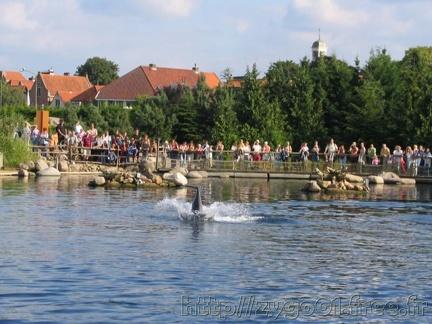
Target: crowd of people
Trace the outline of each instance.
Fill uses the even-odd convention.
[[[261,162],[263,170],[267,170],[269,161],[274,160],[276,165],[293,160],[302,162],[303,170],[306,171],[308,162],[317,163],[322,159],[329,167],[333,167],[336,161],[341,169],[352,163],[375,165],[393,165],[405,173],[410,169],[421,167],[430,168],[432,157],[430,149],[420,145],[409,146],[404,150],[397,144],[393,151],[384,143],[379,150],[371,143],[367,149],[363,141],[358,145],[354,141],[347,150],[343,144],[338,145],[331,138],[322,150],[317,140],[309,147],[307,142],[301,143],[298,151],[293,150],[291,143],[287,141],[284,145],[278,144],[274,150],[266,140],[261,147],[260,140],[255,140],[252,145],[248,140],[235,142],[227,149],[221,140],[212,145],[207,141],[196,144],[192,141],[179,143],[173,138],[170,143],[167,139],[162,145],[161,149],[163,158],[179,159],[181,167],[187,167],[192,160],[206,160],[208,168],[213,166],[213,160],[217,161],[226,160],[229,154],[234,163],[242,161],[247,162]],[[108,131],[100,133],[93,123],[86,131],[78,120],[72,129],[67,129],[63,121],[61,119],[54,132],[50,134],[46,127],[40,131],[37,126],[25,122],[22,128],[16,122],[13,136],[26,138],[33,146],[43,146],[47,152],[56,148],[62,150],[66,149],[81,153],[83,160],[89,160],[95,151],[100,162],[112,162],[119,158],[121,162],[137,162],[146,158],[151,154],[157,154],[159,144],[152,138],[136,129],[131,136],[127,132],[121,133],[118,129],[111,135]]]

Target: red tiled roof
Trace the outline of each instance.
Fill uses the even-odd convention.
[[[31,89],[35,83],[31,80],[29,80],[24,77],[22,73],[14,71],[2,71],[3,79],[4,77],[5,82],[9,84],[10,86],[25,89]]]
[[[70,92],[75,96],[85,91],[93,86],[87,78],[83,76],[60,75],[46,74],[42,73],[38,75],[49,92],[52,97],[58,92],[63,94],[63,96],[65,92]]]
[[[97,97],[98,100],[126,100],[133,101],[138,96],[146,95],[153,96],[159,91],[159,88],[164,88],[169,87],[174,84],[182,84],[194,87],[198,83],[200,72],[196,72],[192,70],[158,67],[140,66],[123,76],[109,84],[102,89]],[[206,78],[206,82],[212,89],[219,85],[220,81],[216,74],[212,73],[205,73]]]
[[[23,75],[22,73],[14,71],[3,71],[3,76],[6,81],[6,82],[15,81],[25,81],[27,80]]]
[[[94,100],[97,94],[104,86],[98,85],[96,86],[94,86],[79,94],[75,96],[70,99],[71,101],[80,102],[89,102]]]

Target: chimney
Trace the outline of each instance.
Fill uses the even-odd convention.
[[[152,63],[150,64],[149,65],[150,69],[156,71],[157,69],[156,64]]]

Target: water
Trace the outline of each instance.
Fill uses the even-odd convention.
[[[191,184],[200,186],[207,219],[199,222],[180,220],[179,215],[189,211],[194,190],[184,188],[143,190],[90,188],[86,185],[91,177],[62,177],[53,179],[43,178],[25,181],[13,178],[0,178],[0,224],[0,323],[7,323],[155,323],[212,322],[290,322],[294,321],[332,323],[427,323],[431,321],[432,293],[431,237],[432,223],[431,187],[426,185],[408,186],[375,186],[367,196],[350,194],[333,196],[300,192],[303,181],[245,179],[220,179],[194,180]]]

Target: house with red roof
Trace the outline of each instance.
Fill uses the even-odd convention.
[[[153,63],[148,66],[140,66],[131,71],[107,85],[99,91],[95,98],[98,105],[107,104],[120,104],[126,107],[130,107],[136,102],[136,98],[140,96],[155,96],[162,90],[179,85],[186,86],[193,88],[197,85],[200,77],[204,74],[207,85],[213,89],[219,86],[221,81],[215,73],[204,72],[200,72],[196,66],[191,69],[185,69],[158,67]]]
[[[28,91],[32,88],[34,84],[34,80],[30,80],[26,79],[22,73],[14,71],[0,71],[0,75],[4,82],[15,88],[21,89],[24,95],[25,94],[26,95]]]
[[[53,70],[46,72],[39,72],[36,78],[36,85],[30,91],[30,97],[31,105],[35,105],[35,100],[37,100],[37,106],[39,107],[43,105],[53,107],[64,107],[65,103],[70,102],[80,104],[84,101],[77,101],[73,99],[79,96],[90,89],[94,87],[89,80],[87,76],[77,76],[66,73],[62,75],[55,75]]]

